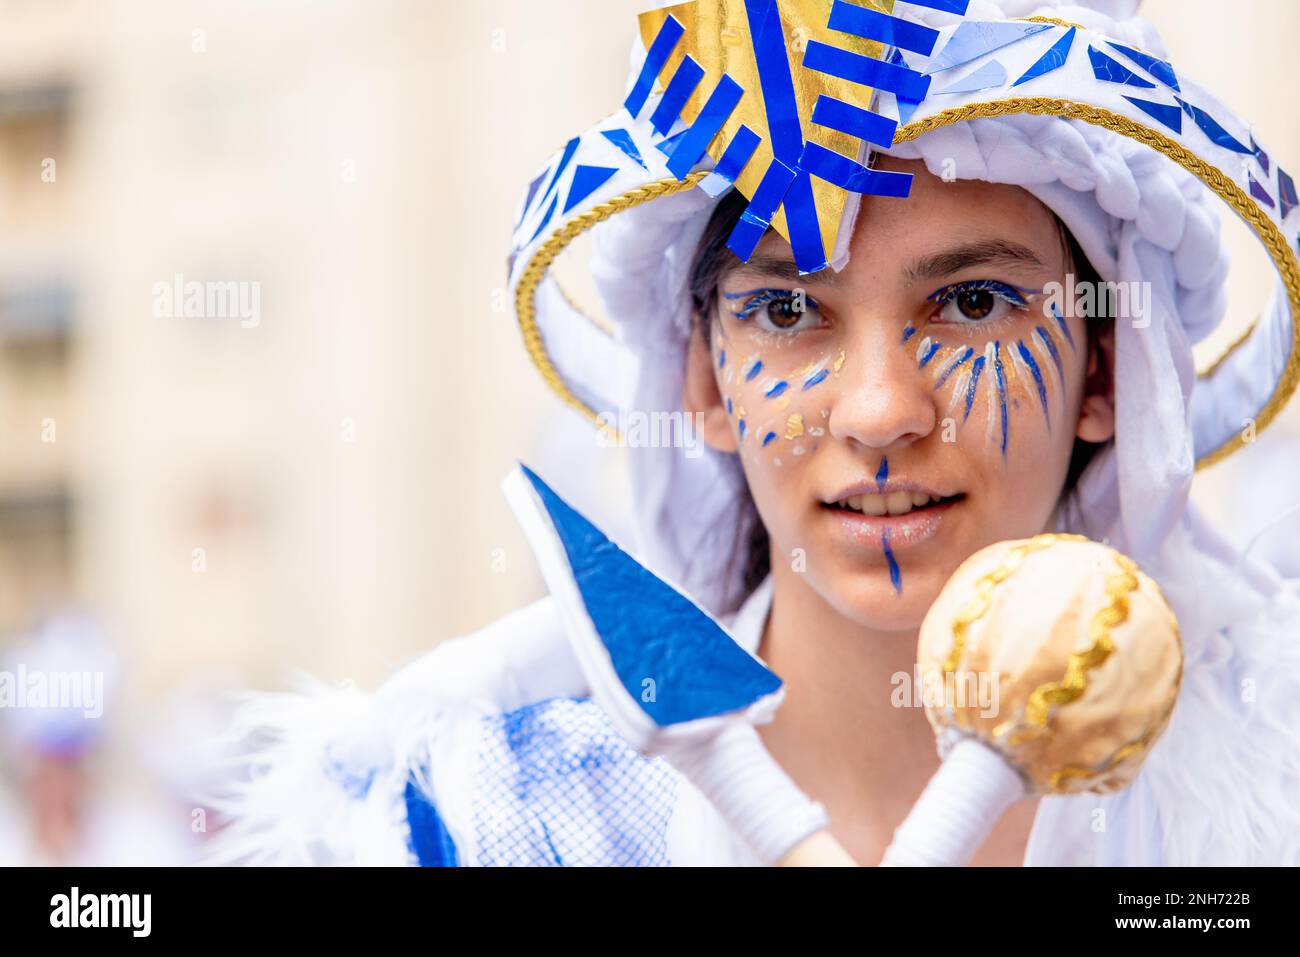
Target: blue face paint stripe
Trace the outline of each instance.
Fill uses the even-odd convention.
[[[729,397],[726,401],[726,407],[728,415],[733,414],[733,405],[732,401]]]
[[[973,363],[971,379],[968,385],[963,419],[963,423],[968,419],[970,414],[977,391],[978,385],[987,360],[984,355],[980,355]]]
[[[763,367],[762,360],[757,360],[746,375],[745,377],[745,381],[752,381],[761,371]]]
[[[824,368],[816,373],[805,382],[802,388],[802,392],[810,389],[826,379],[829,375],[829,370]]]
[[[912,336],[916,334],[917,330],[909,324],[903,331],[902,339],[902,343],[906,344]]]
[[[765,436],[762,442],[762,446],[765,447],[776,440],[777,436],[775,432],[768,432]]]
[[[743,440],[745,436],[746,428],[746,423],[744,419],[739,420],[738,430],[740,439]]]
[[[1004,458],[1007,452],[1009,423],[1004,369],[1001,354],[1001,346],[1000,341],[994,341],[994,370],[1000,405],[1001,427],[1002,438],[1001,448]]]
[[[937,382],[935,388],[936,390],[942,387],[956,370],[970,360],[974,353],[973,348],[967,347],[963,354],[945,370]]]
[[[1037,326],[1035,331],[1041,341],[1044,345],[1053,361],[1057,370],[1063,389],[1065,384],[1065,377],[1062,360],[1054,340],[1049,330],[1042,326]]]
[[[777,398],[786,392],[789,384],[785,381],[780,381],[771,387],[765,394],[766,398],[771,399]]]
[[[1051,421],[1046,387],[1039,367],[1031,351],[1023,341],[1017,341],[1017,348],[1020,356],[1029,369],[1034,379],[1049,431],[1051,427]]]
[[[726,361],[726,354],[725,350],[721,350],[720,353],[718,366],[720,370],[725,367]]]
[[[891,583],[896,593],[902,595],[901,569],[895,558],[890,542],[890,531],[886,530],[883,536],[882,546],[884,555],[888,563],[890,578]]]
[[[924,369],[938,352],[942,348],[942,344],[934,340],[925,354],[920,361],[919,368]]]
[[[1054,302],[1051,307],[1052,314],[1063,334],[1072,351],[1076,351],[1075,343],[1066,321],[1059,311]]]
[[[877,484],[878,490],[883,491],[883,488],[888,478],[889,470],[887,455],[882,460],[875,477],[875,480]]]
[[[623,105],[634,120],[640,112],[653,88],[654,83],[685,31],[684,26],[670,14],[665,20],[649,49],[640,73]]]

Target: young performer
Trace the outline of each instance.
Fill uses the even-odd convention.
[[[270,740],[232,804],[227,856],[253,862],[594,865],[774,864],[812,834],[828,833],[845,861],[876,865],[940,762],[924,710],[898,705],[898,675],[912,676],[921,622],[956,568],[986,545],[1051,532],[1075,533],[1116,548],[1142,566],[1177,615],[1182,644],[1181,684],[1163,736],[1130,740],[1086,774],[1144,748],[1145,764],[1123,791],[1040,790],[1011,805],[971,860],[980,865],[1294,864],[1300,862],[1300,607],[1273,570],[1240,556],[1187,501],[1196,470],[1228,456],[1278,415],[1300,377],[1294,314],[1300,295],[1295,182],[1242,121],[1191,79],[1128,0],[1063,5],[1029,0],[694,0],[643,13],[622,108],[558,150],[525,191],[515,227],[509,277],[525,345],[550,387],[606,434],[640,414],[691,412],[708,449],[702,456],[628,439],[637,538],[626,549],[690,601],[631,564],[540,476],[516,477],[512,492],[553,594],[475,633],[443,643],[371,695],[337,690],[266,698],[246,712],[245,727]],[[1224,203],[1256,233],[1280,278],[1271,308],[1210,372],[1198,376],[1190,349],[1223,319],[1226,259],[1217,228]],[[548,271],[556,257],[583,232],[593,236],[592,274],[614,328],[581,314]],[[714,616],[748,655],[727,654],[702,612]],[[1016,589],[1022,620],[1051,595]],[[1069,679],[1085,693],[1094,661]]]

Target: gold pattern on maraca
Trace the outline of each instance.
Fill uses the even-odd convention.
[[[941,668],[946,681],[964,674],[994,676],[998,690],[997,713],[990,715],[969,703],[950,702],[926,710],[932,725],[974,735],[1004,755],[1039,792],[1111,791],[1126,785],[1169,720],[1181,679],[1182,653],[1176,620],[1155,583],[1129,558],[1108,547],[1076,535],[1054,534],[991,546],[975,554],[959,568],[932,607],[922,627],[917,659],[923,671]]]

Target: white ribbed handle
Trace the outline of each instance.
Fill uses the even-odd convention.
[[[881,866],[960,866],[967,863],[1007,808],[1026,794],[1024,781],[997,752],[973,737],[964,737],[953,746],[908,816],[895,832],[893,841],[885,853]]]

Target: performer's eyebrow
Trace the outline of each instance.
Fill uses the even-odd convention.
[[[805,275],[800,275],[796,264],[788,258],[772,255],[755,254],[751,259],[735,269],[733,274],[761,280],[775,280],[798,285],[815,285],[823,287],[832,287],[840,284],[841,274],[830,268]]]
[[[905,272],[905,282],[909,284],[919,281],[943,277],[970,267],[984,265],[1028,265],[1042,267],[1044,263],[1032,250],[1015,242],[999,239],[987,239],[957,246],[917,260]]]

